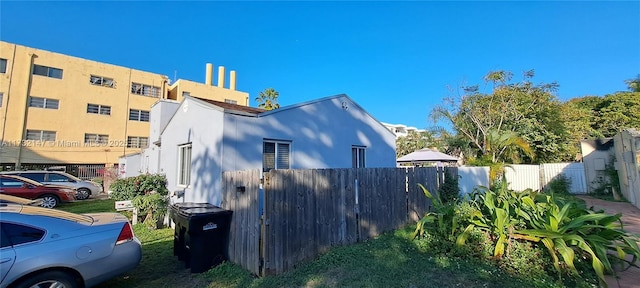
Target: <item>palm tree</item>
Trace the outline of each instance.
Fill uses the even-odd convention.
[[[640,92],[640,74],[634,79],[625,80],[626,85],[627,83],[628,89],[632,92]]]
[[[487,134],[486,139],[486,158],[491,157],[490,178],[494,180],[498,179],[502,173],[504,169],[505,162],[518,163],[521,159],[521,153],[533,159],[535,155],[532,149],[526,140],[521,137],[514,131],[499,131],[495,129],[490,129]]]
[[[279,108],[280,106],[277,102],[278,100],[279,92],[272,88],[268,88],[258,94],[260,95],[254,99],[258,102],[258,107],[267,110],[271,110]]]

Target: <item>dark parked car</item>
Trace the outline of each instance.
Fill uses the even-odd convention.
[[[91,287],[135,268],[141,260],[141,243],[135,236],[130,224],[125,216],[115,213],[76,214],[54,209],[5,203],[0,205],[0,233],[1,241],[0,254],[2,258],[0,265],[0,287],[45,287],[68,288]]]
[[[10,175],[0,175],[0,193],[30,199],[42,199],[42,207],[48,208],[52,208],[63,202],[71,202],[75,201],[75,190],[65,186],[51,185],[45,185],[40,183],[23,177]]]

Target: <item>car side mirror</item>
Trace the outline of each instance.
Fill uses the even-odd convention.
[[[29,189],[33,189],[34,187],[35,186],[25,183],[23,183],[22,188]]]

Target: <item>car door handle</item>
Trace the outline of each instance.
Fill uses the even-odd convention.
[[[10,261],[14,258],[3,258],[0,260],[0,264],[2,264]]]

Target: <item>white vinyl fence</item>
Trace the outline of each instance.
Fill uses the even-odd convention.
[[[548,184],[562,174],[571,181],[570,193],[575,194],[586,194],[587,188],[583,163],[548,163],[550,164],[532,165],[508,165],[505,169],[505,176],[509,185],[509,189],[520,191],[530,189],[539,191],[544,189]],[[471,193],[476,186],[489,186],[489,167],[458,167],[459,179],[459,186],[461,195]]]
[[[550,163],[548,164],[542,164],[540,165],[542,180],[543,185],[546,185],[560,175],[563,175],[568,178],[571,182],[570,193],[575,194],[587,194],[587,189],[585,172],[583,163]]]
[[[458,167],[458,171],[459,181],[458,183],[460,191],[460,195],[464,195],[469,194],[478,186],[482,186],[489,187],[490,183],[489,174],[489,167]]]

